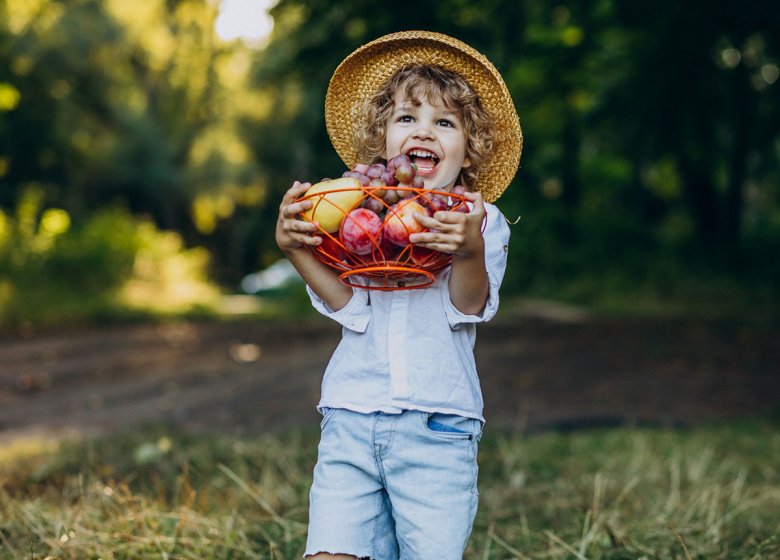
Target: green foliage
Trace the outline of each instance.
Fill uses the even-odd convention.
[[[178,234],[158,231],[149,221],[136,219],[126,211],[116,208],[104,208],[83,222],[72,225],[70,215],[62,209],[43,207],[44,197],[41,188],[28,188],[21,198],[14,214],[0,213],[0,328],[33,327],[60,324],[64,321],[77,322],[133,312],[163,313],[169,310],[184,312],[198,306],[207,307],[213,304],[218,293],[206,279],[207,255],[201,250],[184,248]]]
[[[465,559],[562,559],[574,557],[607,560],[634,558],[715,558],[719,559],[772,558],[779,554],[780,476],[775,458],[780,451],[780,435],[777,425],[765,420],[703,427],[682,431],[630,428],[581,432],[522,435],[489,428],[480,445],[480,505]],[[187,434],[161,427],[94,440],[77,440],[55,444],[21,440],[0,450],[0,558],[134,558],[145,557],[275,559],[300,558],[305,543],[307,499],[316,452],[316,433],[311,430],[259,435],[247,438]]]
[[[239,42],[221,43],[213,34],[218,5],[208,0],[127,2],[115,0],[31,1],[0,1],[0,210],[13,214],[30,183],[44,186],[47,205],[66,211],[75,228],[102,209],[122,206],[137,216],[149,216],[158,228],[178,232],[185,246],[203,246],[210,252],[210,274],[224,285],[235,286],[243,275],[271,264],[280,256],[273,235],[279,201],[294,180],[316,180],[341,173],[344,168],[330,145],[324,126],[323,104],[329,77],[339,62],[356,47],[382,34],[404,29],[428,29],[454,35],[481,50],[501,71],[516,103],[526,139],[521,169],[498,205],[511,220],[523,216],[514,230],[507,292],[573,298],[589,304],[611,298],[627,301],[639,291],[662,304],[665,297],[696,297],[698,283],[711,283],[718,294],[736,290],[728,299],[741,300],[758,287],[761,301],[778,301],[778,268],[768,256],[780,239],[780,164],[778,50],[775,31],[780,25],[780,9],[764,0],[715,10],[701,0],[683,4],[665,0],[653,10],[615,1],[405,0],[384,11],[367,1],[281,0],[271,9],[275,27],[265,48],[253,50]]]

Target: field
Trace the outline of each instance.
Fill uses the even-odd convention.
[[[322,369],[338,338],[338,329],[325,321],[310,318],[294,322],[180,322],[158,325],[124,325],[0,338],[0,372],[0,560],[165,559],[293,559],[301,556],[305,540],[308,490],[318,436],[315,406]],[[528,305],[521,311],[502,315],[481,330],[477,351],[489,421],[480,448],[480,507],[466,558],[471,559],[776,559],[780,557],[780,426],[778,415],[780,333],[773,325],[662,318],[596,318],[568,308]]]
[[[780,559],[780,428],[770,421],[705,426],[688,430],[618,428],[522,435],[506,432],[488,432],[480,447],[480,507],[466,559],[656,559]],[[0,559],[164,558],[169,559],[293,559],[301,556],[305,541],[307,493],[318,434],[303,429],[249,438],[188,435],[160,427],[114,437],[50,443],[30,441],[6,447],[0,454]]]

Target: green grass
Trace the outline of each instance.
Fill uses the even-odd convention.
[[[765,559],[780,557],[780,429],[775,422],[756,422],[701,427],[685,431],[642,429],[620,429],[523,435],[488,430],[480,448],[480,508],[465,559],[531,558],[536,559]],[[128,558],[210,559],[299,558],[305,543],[307,495],[318,437],[314,430],[242,438],[188,435],[159,428],[102,439],[62,442],[23,441],[0,449],[0,559],[123,559]]]

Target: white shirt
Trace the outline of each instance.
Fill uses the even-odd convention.
[[[464,315],[451,302],[448,285],[450,268],[443,270],[431,286],[409,290],[387,291],[353,288],[353,296],[341,310],[333,311],[307,286],[313,307],[342,325],[342,338],[325,371],[318,408],[344,408],[363,413],[378,412],[397,413],[409,409],[458,415],[483,420],[483,401],[473,352],[476,336],[476,323],[489,321],[498,309],[500,287],[506,267],[509,236],[509,228],[501,212],[493,204],[486,204],[486,222],[484,231],[486,268],[489,280],[489,296],[485,307],[480,315]]]

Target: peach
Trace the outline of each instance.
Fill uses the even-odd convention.
[[[414,213],[418,212],[423,215],[430,215],[426,208],[414,199],[404,199],[391,207],[387,212],[382,229],[384,237],[389,241],[399,246],[406,246],[409,242],[409,234],[426,231],[426,228],[414,218]]]

